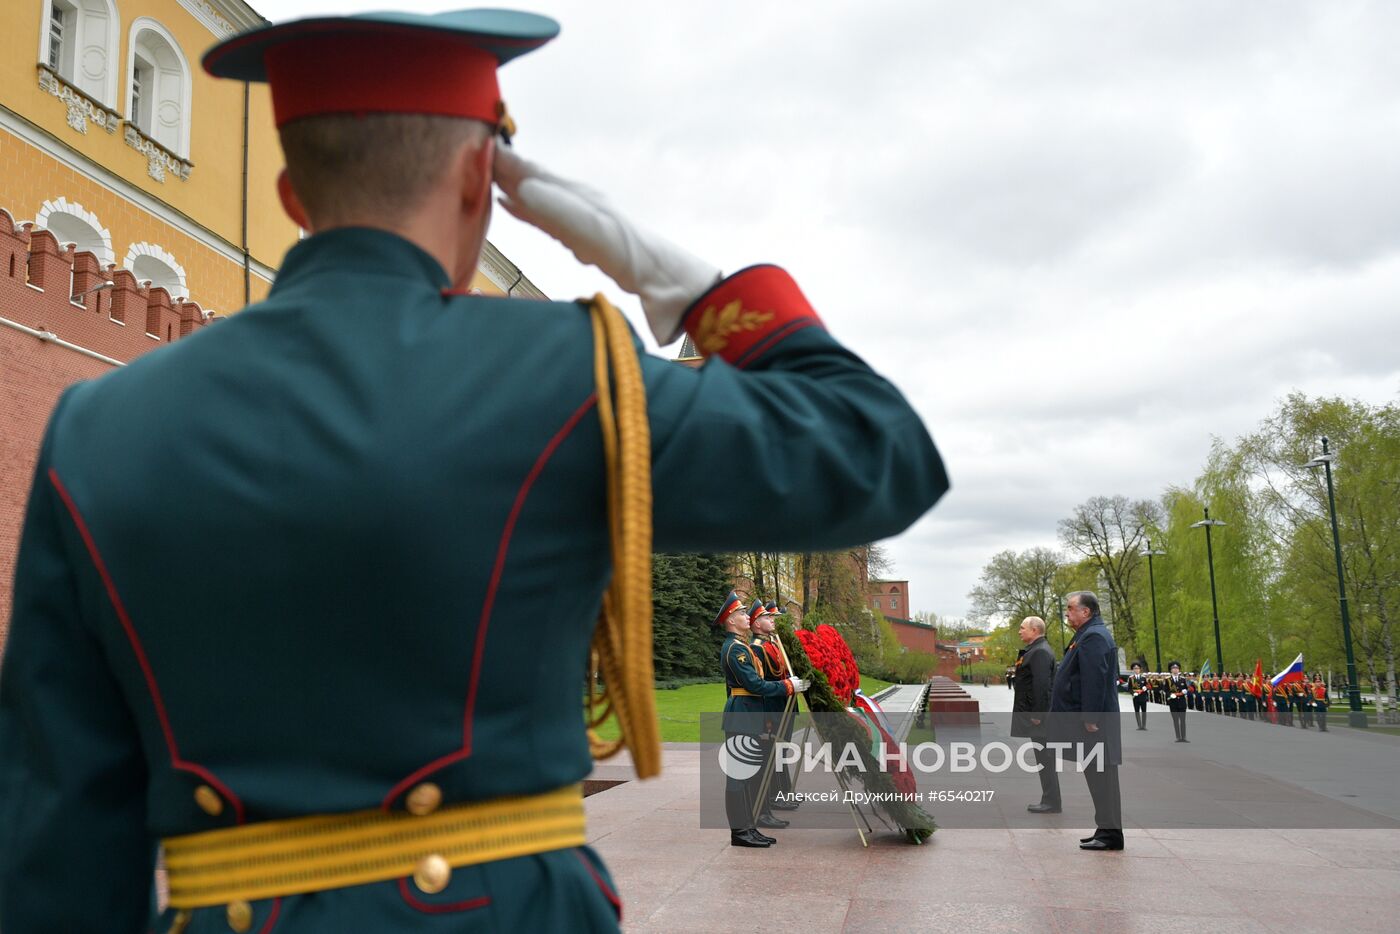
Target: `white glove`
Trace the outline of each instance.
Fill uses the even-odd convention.
[[[626,291],[639,297],[653,335],[662,346],[679,336],[683,311],[719,280],[720,271],[659,236],[632,224],[609,205],[603,195],[578,183],[559,178],[504,147],[496,147],[494,179],[505,195],[498,201],[511,214],[553,236],[571,250],[581,262],[596,266]]]
[[[808,680],[796,677],[793,677],[789,679],[794,694],[804,692],[810,688],[811,684]]]

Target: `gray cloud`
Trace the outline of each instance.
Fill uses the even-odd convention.
[[[1400,150],[1400,4],[1349,0],[1243,3],[1106,0],[1057,3],[875,2],[657,4],[650,2],[540,0],[530,5],[563,21],[560,40],[502,71],[503,91],[521,125],[520,151],[605,191],[640,220],[727,269],[766,259],[788,266],[834,331],[907,392],[946,454],[955,489],[934,511],[889,545],[898,576],[910,578],[914,608],[959,615],[986,559],[1003,548],[1056,547],[1056,521],[1093,494],[1151,497],[1196,477],[1214,439],[1247,433],[1290,390],[1388,400],[1400,393],[1400,211],[1394,153]],[[498,215],[490,238],[541,287],[558,298],[618,290],[539,233]],[[273,16],[382,5],[382,0],[280,0],[263,11]]]

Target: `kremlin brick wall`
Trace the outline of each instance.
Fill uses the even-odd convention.
[[[198,303],[173,299],[164,288],[144,288],[128,270],[101,266],[93,253],[61,248],[52,232],[16,224],[0,209],[0,654],[8,632],[16,553],[25,508],[44,428],[62,390],[76,382],[95,378],[117,367],[55,342],[54,338],[123,363],[189,334],[208,323]],[[88,291],[109,282],[111,286],[101,291]],[[37,337],[22,328],[43,333]]]

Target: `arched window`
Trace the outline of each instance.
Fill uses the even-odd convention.
[[[152,286],[163,288],[174,298],[189,298],[184,267],[169,252],[159,245],[142,242],[134,244],[129,249],[123,264],[141,282],[149,281]]]
[[[66,82],[107,107],[115,106],[119,19],[114,0],[40,0],[42,8],[39,61]]]
[[[144,135],[181,158],[189,156],[191,79],[188,63],[171,34],[155,20],[141,17],[132,24],[129,62],[127,108],[128,120]]]
[[[104,267],[115,262],[110,232],[104,227],[95,215],[79,204],[68,201],[62,197],[44,202],[35,219],[35,226],[47,229],[54,234],[60,245],[74,243],[79,251],[91,251]]]

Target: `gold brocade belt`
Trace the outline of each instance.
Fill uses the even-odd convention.
[[[754,697],[761,696],[744,688],[738,687],[729,688],[729,696],[743,696]]]
[[[542,794],[449,805],[424,816],[373,810],[263,822],[163,839],[171,908],[194,908],[298,894],[413,876],[429,861],[459,867],[584,845],[585,823],[581,785],[573,785]]]

